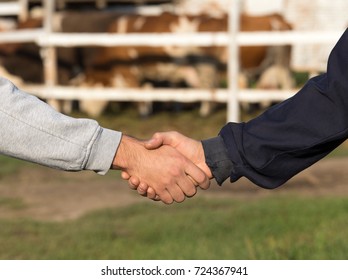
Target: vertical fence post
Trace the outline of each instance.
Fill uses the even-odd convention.
[[[239,30],[240,20],[240,0],[230,0],[228,19],[229,42],[228,47],[228,88],[227,113],[227,121],[232,122],[238,122],[240,119],[239,104],[239,100],[238,96],[239,88],[238,79],[239,81],[239,67],[240,63],[239,54],[239,46],[237,40]]]
[[[56,48],[53,46],[45,46],[42,50],[43,59],[44,75],[44,82],[46,87],[46,91],[50,91],[49,88],[57,84],[57,61]],[[44,27],[45,35],[48,36],[52,33],[53,29],[52,23],[52,19],[54,15],[55,7],[55,0],[44,0]],[[50,100],[50,99],[46,101],[53,107],[60,112],[60,103],[56,100]],[[46,92],[47,95],[50,92]]]
[[[20,5],[19,18],[20,21],[24,21],[28,19],[28,17],[29,5],[28,0],[20,0]]]

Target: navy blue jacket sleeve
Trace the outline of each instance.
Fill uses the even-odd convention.
[[[272,107],[258,117],[246,123],[229,123],[222,128],[220,134],[226,147],[228,156],[232,163],[229,176],[232,182],[236,181],[242,176],[246,177],[259,186],[267,188],[274,188],[281,185],[293,176],[324,157],[344,141],[348,135],[348,31],[346,30],[330,54],[326,73],[309,80],[301,90],[291,98],[279,104]]]

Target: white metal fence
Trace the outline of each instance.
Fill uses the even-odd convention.
[[[7,16],[14,15],[18,16],[21,20],[25,20],[27,18],[28,14],[28,0],[17,0],[19,1],[8,2],[4,2],[0,3],[0,16]]]
[[[239,32],[239,20],[240,0],[230,1],[229,16],[229,32],[225,33],[165,34],[111,34],[103,33],[99,34],[55,33],[52,29],[52,21],[55,4],[55,0],[43,0],[45,20],[44,27],[40,29],[0,33],[0,42],[36,42],[44,51],[43,61],[45,77],[45,84],[41,85],[24,87],[24,89],[42,98],[68,100],[79,99],[77,100],[88,99],[118,101],[175,101],[184,102],[207,101],[226,102],[228,106],[227,121],[239,121],[239,101],[254,102],[267,100],[280,101],[290,97],[294,94],[296,90],[266,90],[238,89],[239,58],[239,46],[275,45],[320,44],[336,42],[343,31],[331,32],[298,32],[294,31],[270,32]],[[162,46],[166,45],[187,46],[227,46],[229,50],[228,75],[228,88],[211,90],[195,89],[132,89],[72,87],[57,85],[57,74],[56,47],[107,46],[126,46],[133,45]]]

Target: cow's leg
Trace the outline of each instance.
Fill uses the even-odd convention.
[[[153,110],[152,102],[141,101],[143,102],[137,102],[138,110],[139,114],[141,118],[146,118],[150,116],[152,114]]]
[[[294,80],[289,69],[287,67],[280,65],[273,65],[265,70],[260,77],[257,83],[257,88],[270,89],[290,89],[294,87]]]
[[[239,89],[243,89],[247,88],[249,83],[248,80],[247,74],[244,72],[240,72],[238,78],[238,87]],[[245,101],[241,101],[240,103],[239,101],[241,109],[247,112],[251,112],[252,111],[252,107],[250,103],[251,102]]]
[[[62,100],[52,99],[48,99],[46,100],[47,104],[48,104],[54,109],[59,112],[62,112]]]
[[[72,113],[73,105],[73,101],[71,100],[63,100],[53,99],[49,99],[48,98],[47,103],[57,111],[63,113],[68,114]]]
[[[137,104],[138,112],[141,118],[146,118],[150,116],[153,112],[153,102],[149,101],[139,101],[141,102],[137,102]],[[149,83],[145,83],[142,88],[149,89],[153,88],[153,86]]]
[[[189,66],[180,66],[180,76],[191,88],[195,88],[214,89],[216,86],[216,80],[217,74],[215,65],[211,63],[198,63],[195,67]],[[200,109],[200,115],[205,117],[211,113],[213,105],[212,101],[202,101]]]
[[[72,104],[73,102],[69,100],[65,100],[51,99],[47,99],[46,102],[48,104],[57,111],[63,113],[70,114],[72,111]]]
[[[71,100],[64,100],[62,105],[62,109],[63,113],[67,114],[71,114],[73,109],[73,101]]]
[[[216,88],[217,86],[217,71],[216,66],[212,63],[201,63],[196,66],[197,71],[200,81],[200,87],[206,89],[211,90]],[[199,112],[201,117],[206,117],[210,115],[214,109],[216,105],[216,103],[211,101],[202,101],[200,106],[200,110]]]
[[[294,79],[289,68],[281,65],[273,65],[266,69],[262,74],[259,79],[257,83],[257,88],[262,89],[291,89],[294,87],[295,83]],[[264,101],[260,103],[262,109],[268,108],[272,103],[271,101]]]

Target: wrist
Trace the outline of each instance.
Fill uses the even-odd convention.
[[[210,168],[207,164],[202,142],[199,142],[199,149],[200,153],[199,158],[200,156],[201,167],[200,167],[202,170],[210,180],[211,179],[214,177]]]
[[[228,177],[229,177],[233,168],[233,164],[229,157],[227,149],[221,136],[220,136],[202,141],[204,157],[205,157],[205,163],[209,168],[213,176],[220,186]]]
[[[113,169],[117,169],[126,170],[132,166],[132,161],[133,163],[135,159],[136,161],[137,153],[136,151],[138,146],[140,147],[142,143],[133,138],[126,135],[123,135],[121,139],[120,144],[113,160],[112,167]]]

